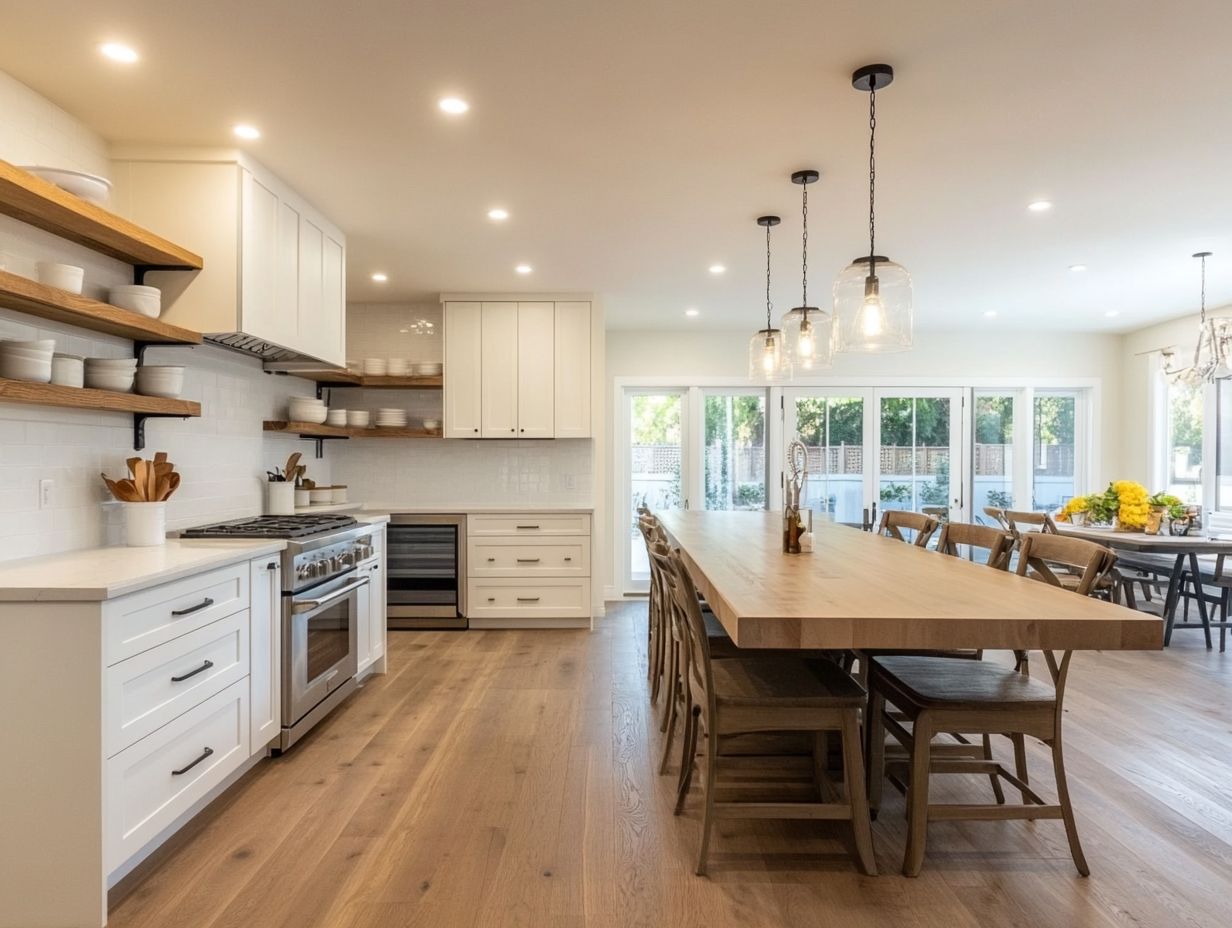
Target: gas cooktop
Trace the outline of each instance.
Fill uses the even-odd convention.
[[[337,531],[358,524],[356,519],[348,515],[334,514],[308,514],[287,516],[262,516],[197,527],[181,531],[180,536],[186,538],[208,538],[241,537],[296,539]]]

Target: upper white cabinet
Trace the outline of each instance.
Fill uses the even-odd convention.
[[[450,438],[591,438],[591,303],[583,302],[446,301],[444,316],[444,436]]]
[[[136,222],[167,230],[187,241],[202,255],[206,267],[193,275],[151,272],[146,281],[163,289],[164,320],[213,335],[241,333],[329,364],[345,365],[345,236],[314,208],[257,163],[237,152],[119,151],[114,162],[114,201],[117,211]]]

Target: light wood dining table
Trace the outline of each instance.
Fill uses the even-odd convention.
[[[697,585],[733,642],[741,648],[947,650],[951,649],[1154,650],[1162,648],[1162,619],[965,560],[830,522],[815,522],[813,552],[791,556],[782,552],[782,515],[765,511],[669,511],[657,513]]]

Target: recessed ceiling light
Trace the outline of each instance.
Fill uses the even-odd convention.
[[[518,274],[525,275],[529,274],[534,270],[529,264],[519,264],[515,266],[515,270]]]
[[[375,272],[371,274],[371,280],[378,283],[385,283],[388,279],[387,273],[382,272]]]
[[[110,60],[120,63],[129,64],[134,63],[139,60],[139,55],[132,47],[116,42],[106,42],[99,46],[100,53]]]
[[[439,100],[438,105],[443,112],[453,115],[458,115],[466,113],[469,109],[469,105],[465,100],[455,97],[447,97]]]
[[[685,310],[685,315],[688,317],[695,317],[699,316],[699,309],[691,307]]]
[[[1119,316],[1119,311],[1115,310],[1109,310],[1104,313],[1106,318],[1113,318]]]
[[[254,126],[246,124],[238,124],[233,127],[233,132],[237,137],[247,140],[255,140],[261,137],[260,131]]]
[[[1068,267],[1071,272],[1079,273],[1087,271],[1087,266],[1083,264],[1075,264]]]
[[[993,310],[988,310],[983,313],[984,317],[989,319],[997,317],[997,312]]]
[[[509,213],[506,209],[497,207],[489,210],[487,214],[489,218],[495,221],[503,221],[509,219]]]
[[[726,272],[726,268],[724,265],[716,263],[711,265],[709,268],[709,272],[714,275],[720,275]]]
[[[1052,201],[1044,200],[1037,200],[1028,204],[1028,210],[1035,212],[1045,212],[1051,209],[1053,205]]]

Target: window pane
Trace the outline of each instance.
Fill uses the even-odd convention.
[[[985,507],[1013,508],[1013,419],[1014,397],[1010,395],[977,394],[975,398],[974,494],[974,516],[979,520]]]
[[[1075,495],[1075,424],[1076,396],[1072,394],[1046,394],[1036,394],[1034,399],[1033,422],[1033,509],[1051,511],[1059,508]]]
[[[630,419],[631,457],[630,461],[631,495],[630,529],[631,579],[636,583],[645,584],[649,577],[649,564],[644,542],[637,525],[637,507],[643,503],[655,511],[682,508],[682,409],[683,397],[679,394],[630,396]]]
[[[705,508],[711,510],[754,510],[766,507],[765,394],[754,395],[706,395],[705,403]]]
[[[881,401],[880,414],[881,435],[879,496],[881,509],[905,509],[920,511],[926,507],[948,508],[950,483],[950,402],[948,398],[883,397]]]
[[[1202,387],[1178,384],[1169,386],[1167,391],[1168,419],[1167,465],[1168,479],[1167,492],[1190,504],[1202,504],[1202,460],[1204,401]]]
[[[864,503],[864,484],[863,425],[864,401],[857,397],[803,397],[796,400],[796,421],[798,435],[807,448],[808,474],[802,505],[823,512],[830,512],[834,521],[856,523],[862,522]]]
[[[1216,508],[1222,510],[1232,510],[1232,380],[1220,378],[1217,382],[1217,483]]]

